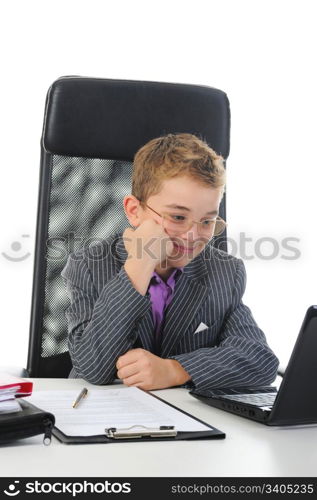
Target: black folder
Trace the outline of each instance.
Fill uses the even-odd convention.
[[[136,429],[128,428],[119,428],[121,429],[111,428],[105,429],[105,433],[101,435],[79,436],[70,436],[63,433],[58,427],[54,427],[52,433],[57,439],[66,444],[102,443],[131,442],[158,441],[191,440],[216,439],[222,439],[226,437],[225,433],[211,426],[205,422],[197,418],[155,395],[148,393],[153,397],[159,400],[163,403],[186,415],[192,419],[206,426],[208,430],[193,432],[177,432],[174,427],[168,426],[162,426],[158,428],[150,428],[142,427],[137,425],[133,426]]]
[[[53,414],[38,408],[24,399],[19,399],[20,410],[12,412],[0,412],[0,444],[7,443],[18,439],[30,437],[44,433],[43,442],[45,445],[50,444],[53,426],[55,422],[55,418]]]

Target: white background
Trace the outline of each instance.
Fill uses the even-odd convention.
[[[223,89],[230,99],[232,119],[231,152],[228,160],[227,205],[228,237],[237,243],[230,253],[244,258],[248,279],[244,301],[252,310],[256,320],[283,364],[287,362],[307,307],[317,303],[316,280],[316,175],[315,145],[317,108],[316,49],[317,39],[316,30],[315,1],[253,0],[204,0],[116,1],[82,0],[26,1],[17,0],[13,2],[2,2],[0,8],[1,78],[0,83],[1,171],[1,238],[0,242],[1,302],[0,365],[26,365],[30,313],[41,133],[46,92],[51,83],[61,75],[70,75],[201,84]],[[284,238],[299,238],[294,244],[301,256],[295,260],[282,259],[295,253],[283,248]],[[239,241],[241,232],[250,239],[246,247],[248,258],[243,255]],[[273,251],[272,243],[261,244],[260,238],[274,238],[277,252],[276,258],[269,258]],[[12,257],[32,254],[22,262],[10,262],[1,252]],[[11,247],[15,241],[21,244],[20,251]],[[256,243],[261,250],[255,252]]]

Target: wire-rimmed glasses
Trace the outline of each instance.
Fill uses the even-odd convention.
[[[158,215],[163,218],[163,226],[167,231],[171,231],[175,234],[182,234],[188,231],[193,225],[195,223],[197,224],[198,232],[200,236],[208,237],[209,238],[213,236],[218,236],[223,233],[227,225],[227,223],[219,216],[212,219],[210,218],[203,219],[202,221],[196,221],[184,215],[178,214],[174,214],[165,212],[161,214],[156,211],[151,207],[145,203],[145,206]]]

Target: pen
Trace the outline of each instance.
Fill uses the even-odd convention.
[[[79,403],[83,398],[87,396],[88,390],[87,388],[83,388],[72,405],[73,408],[76,408]]]

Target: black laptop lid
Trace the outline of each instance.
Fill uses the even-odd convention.
[[[307,311],[299,334],[291,355],[287,368],[271,413],[269,419],[268,424],[281,425],[287,425],[317,423],[317,305],[309,307]]]

